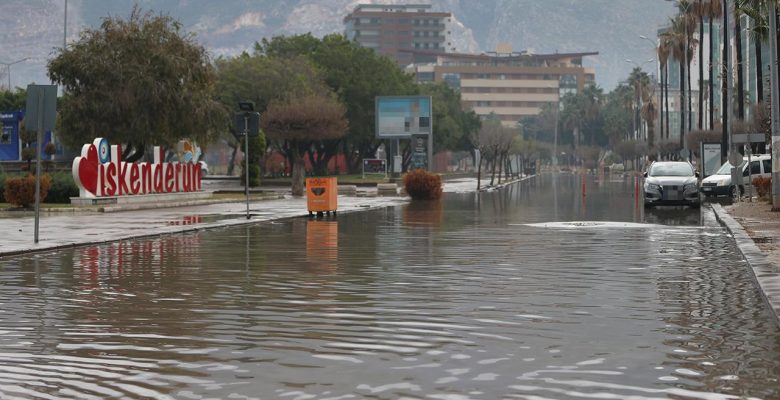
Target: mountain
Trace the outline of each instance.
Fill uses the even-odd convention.
[[[432,0],[433,9],[450,11],[454,14],[453,41],[458,52],[493,51],[498,43],[510,43],[516,51],[530,49],[537,53],[598,51],[599,55],[585,58],[586,65],[595,67],[597,83],[609,91],[635,66],[625,60],[647,60],[655,56],[651,43],[639,35],[654,38],[657,30],[675,11],[672,3],[658,0]],[[310,32],[317,36],[343,31],[343,17],[361,3],[380,3],[374,0],[137,0],[71,0],[67,2],[68,41],[76,41],[81,28],[99,26],[102,18],[109,15],[127,16],[135,4],[142,9],[172,15],[215,56],[230,56],[252,48],[254,42],[266,37]],[[25,86],[31,82],[48,83],[45,71],[46,61],[62,47],[65,10],[65,0],[0,0],[0,63],[8,63],[30,57],[11,67],[12,86]],[[0,65],[0,86],[7,85],[6,67]],[[653,63],[646,63],[645,70],[653,71]],[[381,3],[405,3],[394,0]]]

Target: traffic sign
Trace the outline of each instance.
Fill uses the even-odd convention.
[[[241,139],[244,135],[245,130],[250,137],[254,137],[259,136],[260,114],[259,112],[236,112],[234,115],[234,136]]]
[[[731,151],[729,154],[728,159],[729,163],[733,166],[739,166],[743,161],[743,156],[739,153],[735,151]]]

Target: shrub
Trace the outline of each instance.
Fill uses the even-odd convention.
[[[51,174],[51,183],[46,200],[47,203],[63,203],[65,204],[70,203],[70,198],[79,196],[79,190],[73,179],[71,173],[61,172],[58,172]]]
[[[9,203],[26,208],[35,203],[35,176],[31,175],[21,177],[7,178],[5,182],[5,198]],[[40,193],[41,203],[45,200],[51,184],[51,178],[45,174],[41,179]]]
[[[756,189],[757,195],[761,198],[765,198],[770,196],[771,192],[771,178],[767,177],[762,177],[760,176],[753,179],[752,183]]]
[[[440,199],[442,192],[442,184],[440,176],[426,171],[422,169],[417,169],[408,173],[404,177],[404,182],[405,190],[413,200],[431,200]]]
[[[2,203],[6,202],[4,195],[4,186],[6,178],[6,176],[1,170],[0,173],[0,203]]]

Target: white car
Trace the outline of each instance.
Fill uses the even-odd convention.
[[[687,205],[696,208],[700,207],[700,199],[698,183],[698,174],[690,163],[679,161],[661,161],[652,163],[645,174],[644,191],[644,207],[650,208],[659,205]]]
[[[702,180],[701,187],[701,192],[706,196],[712,196],[727,195],[733,197],[745,194],[745,187],[748,183],[749,176],[755,178],[760,176],[770,178],[772,173],[772,165],[771,155],[765,154],[760,155],[753,155],[751,158],[750,170],[748,170],[747,156],[743,161],[738,168],[740,169],[743,177],[743,184],[736,185],[732,184],[731,175],[732,166],[728,161],[721,166],[715,174],[709,176]]]

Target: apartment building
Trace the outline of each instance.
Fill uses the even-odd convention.
[[[353,11],[344,18],[345,34],[348,39],[357,41],[361,46],[374,49],[378,52],[394,59],[402,68],[412,63],[412,54],[400,50],[421,50],[434,53],[443,53],[452,49],[450,24],[452,20],[452,14],[448,12],[433,12],[430,5],[406,5],[360,4]]]
[[[582,65],[583,57],[597,55],[598,52],[574,53],[535,54],[531,51],[513,52],[510,45],[502,44],[493,52],[482,54],[460,54],[452,53],[442,54],[429,51],[413,49],[400,51],[411,56],[414,65],[407,67],[408,72],[414,73],[418,82],[435,81],[443,81],[460,90],[463,107],[474,110],[478,115],[486,116],[492,113],[499,117],[504,125],[513,126],[524,117],[539,114],[544,104],[557,103],[564,94],[581,92],[587,84],[595,82],[595,70]]]

